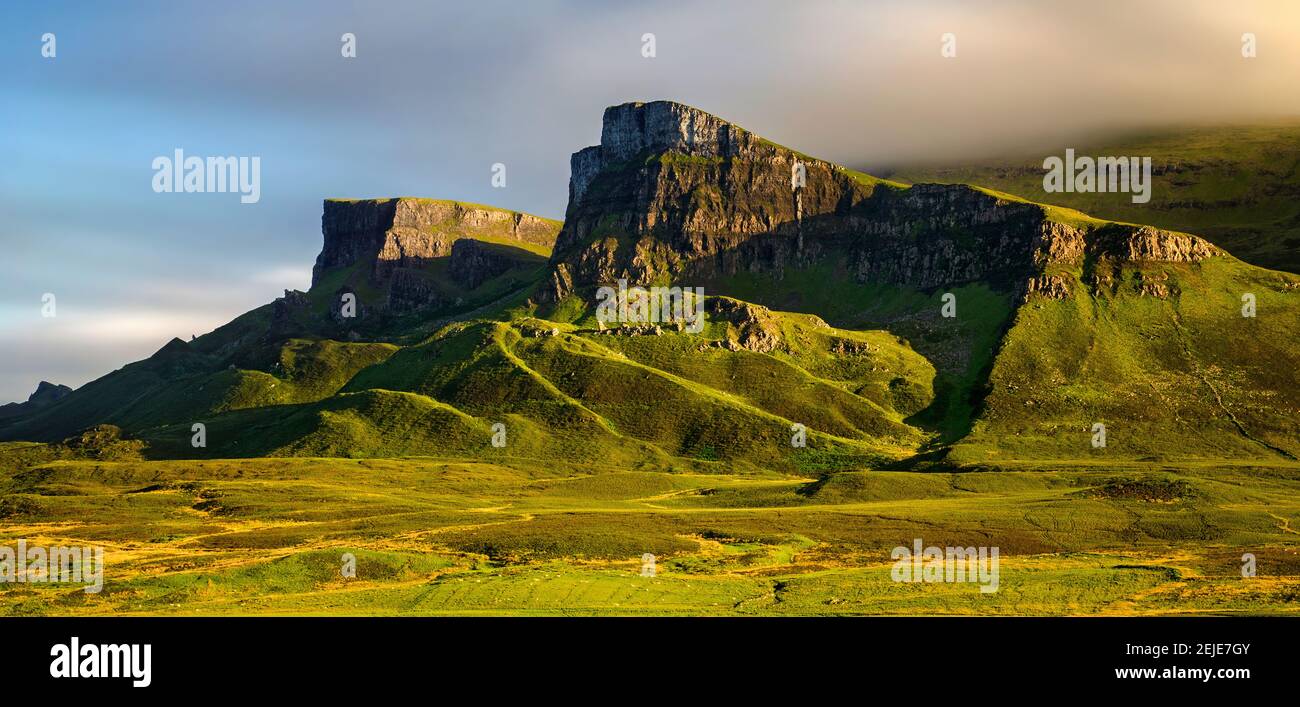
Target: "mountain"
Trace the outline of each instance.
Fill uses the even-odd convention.
[[[63,385],[53,384],[46,381],[41,381],[35,390],[24,403],[8,403],[0,406],[0,418],[21,416],[37,409],[54,403],[72,391],[70,387]]]
[[[128,365],[79,388],[60,402],[0,423],[0,434],[9,439],[56,441],[96,424],[114,424],[132,433],[234,411],[317,402],[333,395],[360,370],[391,355],[401,342],[419,338],[438,321],[526,291],[540,278],[559,224],[539,217],[485,206],[437,200],[400,198],[363,201],[326,200],[322,222],[324,245],[313,271],[313,284],[309,292],[287,290],[284,296],[190,342],[175,338],[148,359]],[[357,294],[356,317],[339,317],[343,293]]]
[[[676,281],[783,310],[810,312],[846,329],[880,327],[903,336],[938,369],[935,404],[911,421],[939,432],[943,441],[957,441],[962,460],[1021,455],[1094,456],[1089,431],[1096,422],[1113,429],[1105,454],[1237,456],[1295,454],[1298,387],[1288,334],[1297,324],[1297,278],[1248,266],[1194,235],[1097,219],[977,187],[903,184],[883,181],[795,152],[690,107],[662,102],[619,106],[606,111],[601,144],[574,154],[567,219],[555,247],[553,276],[545,293],[565,313],[597,284],[625,277],[634,282]],[[1241,317],[1242,295],[1253,294],[1268,313],[1255,318]],[[946,290],[955,295],[958,317],[942,318],[939,299]],[[791,188],[792,169],[799,164],[806,170],[805,187]]]
[[[573,154],[565,223],[482,206],[418,199],[328,200],[322,221],[324,243],[308,293],[293,292],[189,343],[175,339],[153,356],[96,380],[39,411],[0,421],[0,439],[56,441],[97,423],[117,425],[157,457],[344,456],[371,457],[418,455],[494,460],[524,458],[642,470],[760,470],[809,474],[868,468],[1130,460],[1248,460],[1293,458],[1300,453],[1300,382],[1292,333],[1300,329],[1300,277],[1247,265],[1203,238],[1173,230],[1105,220],[980,187],[886,181],[799,153],[690,106],[663,101],[618,105],[605,111],[600,144]],[[619,284],[703,289],[706,320],[700,332],[669,322],[609,324],[595,315],[603,290]],[[190,445],[195,422],[205,424],[207,447]],[[1106,445],[1094,446],[1099,424],[1105,426]],[[806,427],[806,447],[791,442]]]
[[[890,177],[908,183],[965,183],[982,185],[1030,199],[1060,204],[1101,217],[1197,233],[1241,259],[1258,266],[1300,274],[1300,121],[1249,125],[1215,125],[1151,130],[1104,139],[1096,138],[1070,145],[1079,156],[1151,156],[1153,184],[1149,203],[1134,204],[1128,194],[1071,192],[1046,194],[1043,189],[1043,153],[962,164],[910,166],[894,170]]]

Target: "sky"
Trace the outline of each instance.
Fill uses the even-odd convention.
[[[355,1],[66,3],[4,2],[0,24],[0,402],[26,399],[41,379],[76,387],[155,351],[173,337],[203,333],[291,289],[306,289],[320,242],[321,201],[330,197],[422,196],[480,202],[560,219],[565,211],[569,154],[599,140],[601,111],[630,100],[672,99],[712,112],[784,145],[858,168],[955,161],[1037,149],[1055,155],[1085,135],[1144,127],[1300,116],[1300,3],[1202,0],[970,2],[912,1],[520,2]],[[245,205],[235,193],[155,193],[153,159],[179,149],[196,156],[257,156],[261,166],[261,200]],[[1257,57],[1241,57],[1242,33],[1256,34]],[[356,36],[356,58],[342,57],[342,34]],[[940,56],[945,32],[956,37],[956,57]],[[506,187],[491,185],[495,163],[506,165]],[[42,56],[45,33],[55,34],[55,57]],[[55,317],[42,316],[45,293],[55,294]],[[655,35],[655,57],[642,56],[644,34]]]

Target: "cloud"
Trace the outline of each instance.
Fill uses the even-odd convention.
[[[671,5],[579,19],[583,40],[538,53],[548,59],[540,74],[581,76],[582,94],[605,97],[581,108],[591,117],[600,103],[631,99],[672,98],[693,103],[773,139],[825,157],[860,164],[959,159],[1041,147],[1098,131],[1179,123],[1300,114],[1300,94],[1289,88],[1300,69],[1300,5],[1281,1],[1232,3],[1156,0],[1149,2],[843,2]],[[656,32],[659,52],[655,60],[644,60],[630,51],[630,38],[643,30]],[[1242,33],[1256,32],[1260,43],[1259,57],[1247,60],[1240,55]],[[958,56],[947,60],[939,54],[942,34],[956,34]]]
[[[132,361],[148,357],[173,337],[189,338],[196,328],[212,328],[222,323],[223,314],[197,315],[191,310],[145,309],[109,310],[76,310],[60,306],[57,316],[52,318],[26,317],[19,319],[7,318],[0,330],[5,365],[0,373],[0,402],[25,400],[41,380],[78,387]]]
[[[185,339],[209,332],[245,312],[270,301],[287,289],[306,289],[310,283],[310,268],[282,265],[253,272],[247,277],[200,279],[144,279],[128,287],[83,287],[67,294],[56,293],[56,317],[42,317],[40,294],[21,303],[12,299],[0,305],[0,354],[6,362],[0,376],[0,402],[25,400],[40,379],[78,387],[127,363],[147,357],[173,338]]]
[[[307,290],[310,286],[312,277],[312,268],[308,266],[286,265],[265,270],[254,273],[249,279],[249,283],[287,289]]]

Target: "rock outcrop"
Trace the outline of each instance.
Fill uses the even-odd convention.
[[[1065,299],[1070,295],[1071,290],[1066,278],[1060,275],[1039,275],[1028,280],[1024,297],[1027,302],[1031,294],[1037,294],[1050,299]]]
[[[273,301],[271,307],[271,315],[268,333],[269,339],[285,338],[303,333],[302,319],[309,315],[311,307],[307,294],[301,291],[286,289],[283,296]]]
[[[1186,234],[1166,231],[1147,226],[1104,229],[1094,241],[1098,252],[1122,260],[1157,262],[1195,262],[1220,254],[1220,250],[1202,238]]]
[[[619,168],[632,159],[648,154],[668,152],[702,158],[743,158],[778,157],[776,146],[766,143],[756,136],[715,116],[682,104],[666,101],[658,101],[650,103],[629,103],[605,109],[600,145],[586,148],[574,154],[571,159],[570,200],[582,200],[592,182],[602,170]]]
[[[57,401],[73,391],[69,386],[59,384],[55,384],[45,381],[40,381],[37,388],[28,398],[27,403],[37,406],[42,406],[50,404]]]
[[[624,277],[635,283],[647,283],[657,275],[670,272],[686,275],[696,263],[704,266],[697,275],[752,267],[757,258],[774,267],[814,252],[801,253],[804,242],[828,230],[820,215],[840,213],[869,198],[876,180],[863,180],[839,166],[795,153],[709,114],[679,103],[661,102],[615,106],[605,111],[601,144],[576,152],[571,161],[570,199],[564,228],[556,242],[552,280],[542,299],[559,299],[573,289],[611,282]],[[766,236],[766,253],[732,253],[760,236]]]
[[[747,350],[762,353],[767,353],[777,348],[782,343],[780,323],[768,308],[725,297],[717,297],[706,300],[705,311],[711,321],[728,322],[735,334],[719,343],[733,350]]]

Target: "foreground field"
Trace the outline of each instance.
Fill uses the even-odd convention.
[[[59,461],[0,476],[0,545],[100,545],[106,550],[105,583],[98,595],[69,584],[0,584],[0,615],[103,615],[402,614],[659,615],[996,614],[1063,615],[1202,613],[1296,613],[1300,591],[1300,465],[1165,468],[1155,464],[969,473],[866,472],[838,474],[819,481],[778,477],[623,472],[587,467],[549,469],[416,458],[399,460],[288,459],[142,462]],[[898,583],[891,580],[891,548],[919,539],[927,545],[996,546],[1000,552],[999,590],[985,594],[973,583]],[[1257,577],[1241,577],[1244,553],[1257,557]],[[656,576],[641,576],[643,553],[656,554]],[[355,578],[342,576],[345,552],[356,556]]]

